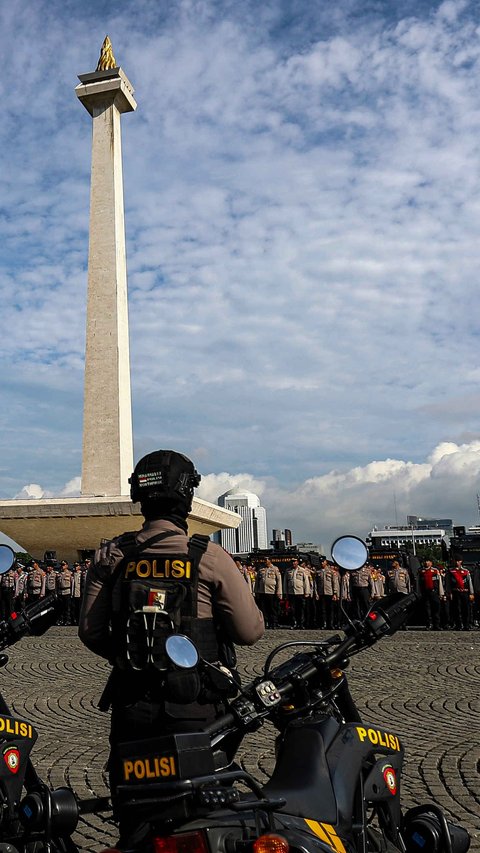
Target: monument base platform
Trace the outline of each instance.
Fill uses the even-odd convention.
[[[46,551],[55,551],[58,559],[81,560],[88,551],[96,550],[102,539],[109,539],[125,531],[140,529],[143,522],[139,504],[133,504],[127,496],[108,497],[85,497],[58,499],[40,499],[0,501],[0,530],[19,544],[27,552],[41,560]],[[189,534],[200,533],[208,536],[221,529],[238,527],[242,518],[235,513],[195,497],[188,520]]]

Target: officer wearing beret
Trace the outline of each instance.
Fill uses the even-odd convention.
[[[125,534],[101,546],[88,573],[79,624],[79,637],[89,649],[108,660],[113,666],[101,708],[112,707],[109,771],[115,817],[122,819],[114,793],[120,778],[120,758],[116,747],[121,742],[158,737],[166,733],[201,730],[222,710],[221,699],[199,702],[193,692],[176,690],[166,674],[165,638],[173,630],[191,637],[204,660],[222,663],[232,669],[235,663],[233,644],[252,645],[265,633],[263,619],[245,582],[229,555],[206,537],[187,536],[187,516],[191,509],[194,491],[201,479],[188,457],[171,450],[160,450],[143,457],[137,464],[130,480],[132,502],[139,502],[145,521],[141,530]]]

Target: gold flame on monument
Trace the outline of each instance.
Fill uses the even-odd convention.
[[[112,69],[117,67],[110,38],[109,39],[108,34],[105,38],[101,48],[100,55],[97,66],[96,71],[103,71]]]

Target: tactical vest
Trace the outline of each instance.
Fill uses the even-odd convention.
[[[209,542],[208,537],[196,534],[189,539],[187,554],[156,552],[153,546],[171,536],[178,535],[177,531],[165,531],[140,544],[136,543],[136,533],[126,533],[115,543],[124,555],[113,574],[112,605],[112,630],[117,667],[129,671],[161,673],[168,667],[165,652],[165,640],[172,633],[186,634],[195,644],[201,657],[208,661],[219,661],[220,654],[216,628],[213,618],[199,619],[197,615],[199,564]]]

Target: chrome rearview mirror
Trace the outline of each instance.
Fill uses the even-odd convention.
[[[192,641],[186,636],[178,634],[173,634],[168,636],[165,642],[165,651],[170,661],[176,666],[182,669],[192,669],[198,664],[199,658],[198,652]]]
[[[15,560],[15,553],[11,547],[5,544],[0,544],[0,574],[3,574],[10,570],[14,564]]]
[[[336,565],[347,571],[354,571],[363,567],[368,559],[368,551],[366,545],[359,537],[353,536],[343,536],[336,539],[331,548],[331,556]]]

